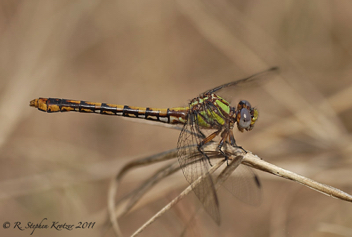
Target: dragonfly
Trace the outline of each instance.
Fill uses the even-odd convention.
[[[240,132],[251,131],[258,120],[259,114],[258,110],[252,106],[247,100],[240,100],[236,106],[232,106],[225,95],[231,94],[228,97],[236,96],[236,90],[240,90],[244,87],[252,87],[255,83],[263,81],[279,68],[274,67],[264,71],[242,79],[221,85],[207,91],[192,99],[186,107],[154,108],[91,102],[76,100],[53,98],[38,98],[30,101],[30,106],[34,107],[41,111],[50,113],[59,112],[70,112],[95,113],[107,115],[111,115],[142,119],[159,123],[181,126],[181,130],[177,144],[177,156],[179,164],[187,181],[191,184],[200,177],[205,177],[199,185],[193,187],[193,191],[200,201],[206,211],[216,223],[220,225],[220,218],[219,203],[213,179],[208,171],[212,165],[211,160],[204,148],[218,138],[217,148],[216,152],[228,162],[229,158],[224,151],[225,144],[237,148],[246,154],[246,150],[237,145],[233,132],[235,125]],[[260,183],[258,177],[252,172],[253,181],[251,185],[260,188]]]

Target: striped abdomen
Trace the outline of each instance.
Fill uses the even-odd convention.
[[[96,113],[110,115],[114,115],[134,118],[138,118],[156,121],[173,124],[183,124],[187,122],[186,117],[188,112],[188,108],[169,108],[165,109],[155,108],[133,107],[125,105],[118,105],[103,103],[99,103],[82,101],[62,99],[52,98],[38,98],[30,101],[30,106],[37,108],[42,111],[50,113],[53,112],[65,112],[70,111],[92,113]]]

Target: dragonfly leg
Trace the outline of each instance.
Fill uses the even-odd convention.
[[[222,146],[223,148],[224,141],[226,137],[227,136],[223,137],[222,138],[218,145],[218,149],[220,153],[224,156],[227,163],[228,166],[228,161],[229,159],[227,155],[222,151]]]
[[[212,166],[211,161],[210,163],[210,159],[201,148],[198,144],[198,151],[207,158],[209,165]]]
[[[248,152],[241,146],[238,146],[236,143],[236,141],[233,134],[232,130],[230,131],[229,132],[229,136],[231,145],[236,148],[238,148],[242,150],[246,153]]]
[[[200,134],[203,139],[207,138],[206,137],[203,132],[199,129],[198,130],[199,135]]]
[[[207,137],[202,140],[198,145],[197,147],[199,152],[206,157],[208,161],[210,166],[212,166],[212,165],[209,158],[202,149],[203,146],[214,139],[221,131],[223,129],[220,129],[211,134]]]

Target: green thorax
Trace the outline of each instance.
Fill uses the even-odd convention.
[[[214,128],[218,125],[225,125],[225,118],[228,118],[230,113],[230,104],[226,100],[215,94],[207,94],[196,98],[192,100],[189,107],[191,112],[198,115],[196,116],[197,120],[195,121],[200,127],[207,128]]]

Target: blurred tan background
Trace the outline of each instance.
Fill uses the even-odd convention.
[[[175,130],[128,121],[121,118],[80,113],[50,114],[42,113],[28,106],[30,100],[39,97],[54,97],[139,106],[162,107],[184,106],[201,92],[227,82],[242,78],[274,66],[280,67],[280,77],[260,88],[249,89],[244,96],[260,110],[260,117],[253,132],[242,134],[235,130],[236,142],[269,162],[348,192],[352,193],[351,167],[352,67],[352,2],[348,1],[185,1],[40,1],[4,1],[0,3],[0,185],[1,236],[29,236],[30,230],[20,231],[12,228],[15,221],[38,223],[44,218],[62,223],[96,222],[93,229],[65,231],[36,230],[32,236],[113,236],[112,228],[106,228],[107,214],[107,195],[110,181],[124,164],[131,160],[175,148],[179,132]],[[263,200],[260,207],[246,206],[224,192],[219,192],[222,224],[219,228],[203,211],[198,212],[186,236],[312,236],[316,237],[352,236],[352,204],[328,197],[295,183],[258,172],[263,184]],[[164,181],[164,188],[156,186],[145,204],[119,221],[124,235],[129,235],[188,185],[181,172]],[[198,203],[192,194],[163,218],[146,229],[140,236],[180,236]],[[136,170],[124,179],[126,190],[149,177],[160,165],[155,165]],[[6,221],[11,222],[11,228],[5,230],[1,225]]]

